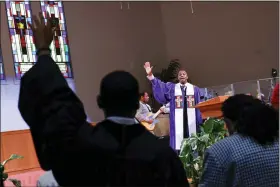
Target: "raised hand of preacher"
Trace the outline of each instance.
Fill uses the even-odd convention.
[[[33,15],[33,23],[28,23],[30,28],[32,29],[36,47],[39,50],[45,49],[49,49],[49,47],[52,41],[53,41],[54,33],[54,28],[53,28],[51,23],[51,19],[49,15],[47,15],[47,23],[45,24],[44,18],[42,12],[40,12],[38,16]]]
[[[144,66],[144,70],[145,69],[148,76],[152,75],[152,68],[154,67],[151,67],[150,62],[145,62]]]

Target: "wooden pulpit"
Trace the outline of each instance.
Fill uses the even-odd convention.
[[[202,118],[205,119],[209,117],[221,118],[222,117],[222,113],[221,109],[222,105],[223,102],[231,96],[219,96],[217,97],[216,97],[200,103],[193,107],[200,109],[201,115],[202,113]]]

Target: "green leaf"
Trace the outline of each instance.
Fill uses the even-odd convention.
[[[203,135],[205,132],[203,126],[200,126],[200,131]]]
[[[200,141],[206,143],[209,141],[209,134],[205,134],[200,137],[199,138]]]
[[[12,182],[15,187],[21,187],[21,181],[16,179],[7,179]]]
[[[201,161],[202,159],[202,157],[198,156],[196,158],[195,157],[193,161],[197,163]]]
[[[12,160],[18,159],[22,159],[24,157],[16,154],[12,154],[9,159],[6,160],[2,162],[3,167],[7,162],[8,162]]]
[[[11,160],[18,159],[22,159],[23,157],[23,156],[15,154],[12,154],[10,157]]]
[[[226,123],[222,120],[220,119],[210,118],[208,119],[207,119],[203,125],[204,132],[210,134],[214,133],[213,134],[217,133],[222,132],[226,133],[227,131],[224,129],[224,125]]]
[[[204,122],[203,127],[205,133],[212,133],[213,129],[213,127],[214,123],[213,125],[214,118],[210,118],[208,119]]]

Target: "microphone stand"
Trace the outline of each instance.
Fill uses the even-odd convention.
[[[218,97],[219,95],[217,91],[215,91],[215,96]]]

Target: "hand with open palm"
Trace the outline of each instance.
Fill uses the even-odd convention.
[[[144,66],[144,70],[145,69],[148,76],[151,76],[152,74],[153,65],[152,67],[150,64],[150,62],[145,62]]]
[[[38,50],[47,49],[48,49],[52,41],[53,41],[55,28],[52,25],[51,19],[49,15],[47,15],[47,22],[45,25],[45,21],[42,12],[40,12],[38,16],[33,15],[33,23],[28,23],[29,26],[32,30],[35,42],[36,47]]]

